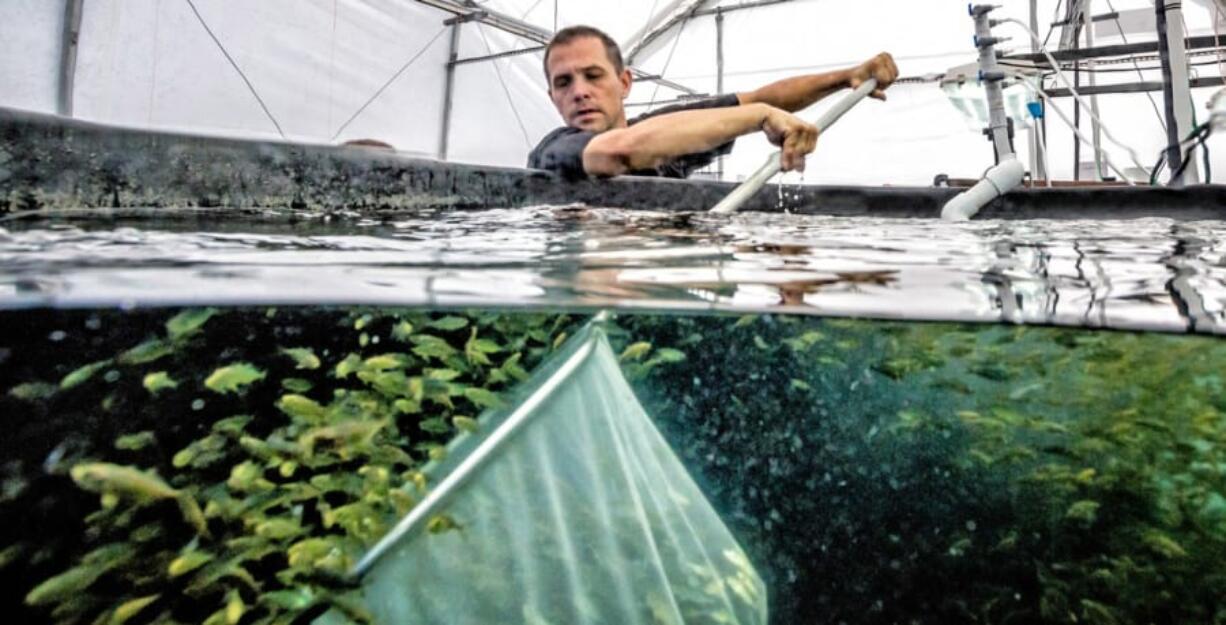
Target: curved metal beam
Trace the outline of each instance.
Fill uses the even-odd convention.
[[[73,95],[83,8],[83,0],[68,0],[65,4],[65,13],[62,40],[60,70],[58,87],[57,108],[58,114],[69,117],[73,115]]]
[[[640,53],[653,42],[678,24],[687,19],[713,0],[674,0],[665,10],[661,11],[657,19],[647,24],[637,33],[630,37],[625,47],[627,51],[625,56],[627,65],[632,65]],[[667,17],[667,21],[660,23]]]
[[[474,21],[523,38],[545,46],[553,37],[553,31],[529,23],[514,17],[484,8],[452,0],[414,0],[419,3],[463,18],[467,21]],[[627,62],[634,77],[639,80],[651,80],[671,89],[694,95],[697,91],[683,85],[637,69]],[[682,1],[695,2],[696,0],[679,0]],[[498,58],[494,54],[487,58]]]

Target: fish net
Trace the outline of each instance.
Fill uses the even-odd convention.
[[[453,443],[446,460],[427,468],[437,500],[426,499],[364,560],[363,592],[366,605],[380,623],[449,623],[459,625],[499,623],[550,624],[751,624],[767,622],[766,592],[761,578],[636,399],[600,326],[590,324],[528,381],[515,407],[484,416],[478,430]]]

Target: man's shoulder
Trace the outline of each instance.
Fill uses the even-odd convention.
[[[567,126],[561,126],[547,133],[536,145],[530,152],[528,160],[528,166],[534,168],[542,168],[542,155],[551,145],[561,138],[576,133],[578,129]]]
[[[545,135],[538,144],[538,146],[552,141],[562,136],[583,132],[581,129],[569,126],[561,126],[556,128]]]
[[[578,128],[563,126],[548,133],[529,154],[527,166],[530,168],[556,171],[569,178],[580,178],[585,176],[582,159],[583,152],[594,133]]]

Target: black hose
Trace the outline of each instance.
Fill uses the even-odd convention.
[[[1163,90],[1167,128],[1168,147],[1166,154],[1168,165],[1173,168],[1183,169],[1182,155],[1179,150],[1180,142],[1174,109],[1173,80],[1167,33],[1167,22],[1166,5],[1164,0],[1155,0],[1156,19],[1159,42],[1159,52],[1163,81]]]
[[[1194,160],[1192,154],[1195,149],[1204,145],[1212,130],[1212,122],[1207,122],[1195,128],[1189,139],[1191,143],[1181,155],[1182,159],[1180,166],[1174,170],[1171,178],[1171,182],[1179,181],[1181,177],[1188,167]]]

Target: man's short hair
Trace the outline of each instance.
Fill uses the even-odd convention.
[[[543,65],[547,81],[550,81],[548,62],[550,53],[555,46],[565,44],[579,38],[592,37],[599,39],[604,45],[608,58],[619,75],[624,69],[624,63],[619,44],[604,32],[591,26],[578,25],[565,28],[557,32],[546,46]]]

